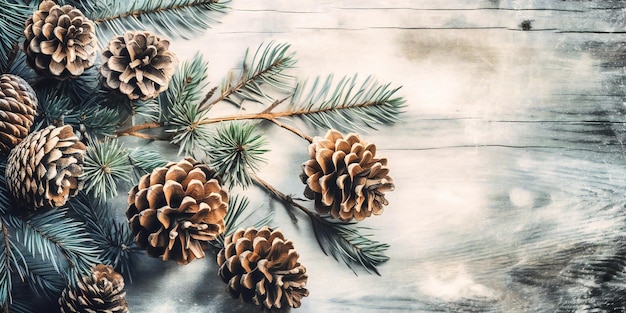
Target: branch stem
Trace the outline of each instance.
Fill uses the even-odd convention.
[[[92,21],[97,25],[106,22],[114,20],[126,18],[131,16],[138,17],[142,15],[161,12],[168,11],[172,10],[173,11],[189,7],[196,6],[200,4],[213,4],[219,2],[216,0],[208,0],[201,3],[192,2],[182,5],[176,5],[168,7],[160,7],[150,10],[140,10],[132,11],[117,15],[104,17],[95,19]]]
[[[306,214],[312,218],[318,217],[314,213],[302,205],[298,203],[290,196],[283,193],[261,178],[254,174],[252,174],[252,178],[254,183],[262,187],[268,191],[272,197],[280,201],[293,207],[297,208]],[[288,211],[291,216],[292,212]]]

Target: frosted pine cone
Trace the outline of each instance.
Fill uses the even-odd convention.
[[[376,148],[374,144],[369,144],[361,139],[357,134],[350,134],[345,137],[336,130],[329,130],[324,138],[316,137],[308,148],[311,159],[303,164],[303,170],[301,174],[302,182],[307,184],[304,194],[307,198],[315,200],[315,206],[318,212],[346,221],[354,219],[359,221],[373,214],[377,215],[383,213],[383,206],[388,204],[384,193],[394,189],[393,181],[389,176],[389,170],[386,158],[376,158]]]
[[[17,199],[31,208],[36,209],[43,207],[56,207],[64,205],[69,197],[75,196],[82,188],[84,182],[80,177],[83,172],[82,168],[86,147],[75,135],[71,126],[67,125],[60,127],[51,126],[30,134],[10,152],[7,163],[6,176],[8,188]]]
[[[26,20],[26,27],[24,31],[25,39],[23,46],[29,66],[37,71],[61,80],[69,78],[74,78],[82,74],[84,70],[93,66],[96,56],[96,49],[97,41],[93,22],[86,18],[81,11],[69,5],[60,6],[49,0],[44,0],[39,6],[39,10]]]
[[[7,152],[24,139],[28,134],[33,123],[37,112],[38,100],[34,91],[28,83],[21,77],[9,74],[2,74],[0,77],[0,151]]]
[[[161,257],[165,260],[173,259],[180,264],[186,264],[196,258],[204,257],[204,251],[208,246],[208,242],[214,239],[226,229],[224,219],[228,206],[228,194],[221,186],[221,182],[215,171],[191,158],[186,158],[178,163],[171,162],[164,167],[154,169],[151,173],[142,177],[138,185],[130,191],[128,200],[129,207],[126,213],[132,231],[139,246],[146,249],[148,255],[155,257]]]
[[[166,90],[177,66],[177,58],[169,49],[170,42],[149,32],[134,32],[130,31],[121,36],[115,37],[109,43],[103,53],[101,72],[104,78],[104,85],[113,90],[118,90],[132,100],[138,99],[147,100],[156,97],[160,93]]]
[[[101,264],[94,267],[90,276],[85,276],[80,280],[75,288],[69,287],[64,289],[58,301],[61,313],[85,312],[100,313],[125,313],[129,312],[128,306],[125,298],[124,283],[123,277],[114,271],[112,267]]]
[[[299,255],[295,250],[292,241],[286,240],[280,230],[272,230],[267,227],[263,227],[259,230],[252,228],[240,229],[225,239],[224,248],[216,255],[219,268],[218,274],[224,282],[228,283],[228,289],[233,297],[240,297],[246,302],[251,302],[263,307],[266,312],[272,312],[283,311],[292,307],[296,308],[301,306],[301,299],[309,294],[308,290],[304,288],[308,279],[305,267],[298,262]]]

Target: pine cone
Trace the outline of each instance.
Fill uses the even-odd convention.
[[[80,177],[83,172],[82,166],[86,149],[85,145],[78,140],[70,125],[59,127],[51,126],[30,134],[10,152],[7,163],[6,176],[8,188],[17,199],[30,208],[37,209],[43,207],[56,207],[64,205],[68,198],[77,194],[82,188],[83,182]]]
[[[302,165],[301,181],[307,184],[304,194],[307,198],[315,200],[315,206],[318,212],[346,221],[354,219],[359,221],[373,214],[377,215],[383,213],[383,206],[388,204],[384,193],[394,189],[393,181],[389,176],[389,170],[386,158],[376,158],[376,148],[374,144],[369,144],[364,141],[356,134],[350,134],[345,137],[336,130],[329,130],[324,138],[316,137],[308,148],[311,159]]]
[[[112,267],[101,264],[93,267],[91,276],[83,276],[75,288],[68,287],[62,291],[61,296],[58,301],[61,313],[80,312],[105,313],[125,313],[129,312],[128,306],[125,298],[124,283],[123,277],[114,271]]]
[[[28,134],[33,123],[37,112],[38,100],[34,91],[28,83],[21,77],[9,74],[2,74],[0,77],[0,151],[7,152],[24,139]]]
[[[285,239],[280,230],[272,230],[267,227],[263,227],[259,230],[252,228],[240,229],[225,239],[224,248],[219,251],[217,258],[219,268],[218,274],[224,282],[228,283],[228,289],[232,296],[236,298],[240,296],[246,302],[251,302],[264,307],[266,312],[277,312],[286,310],[292,307],[296,308],[301,306],[301,299],[309,294],[305,286],[308,278],[305,267],[298,262],[299,255],[294,249],[293,242]]]
[[[136,32],[128,31],[123,36],[119,36],[112,39],[103,53],[101,72],[104,79],[103,84],[110,89],[117,90],[132,100],[138,99],[147,100],[156,97],[160,93],[166,90],[177,66],[177,58],[169,49],[170,42],[149,32]]]
[[[224,219],[228,206],[228,194],[221,186],[221,181],[214,170],[192,158],[186,158],[178,163],[171,162],[164,167],[154,169],[152,173],[144,175],[137,186],[130,191],[128,200],[129,206],[126,213],[132,231],[138,246],[146,249],[148,255],[155,257],[162,256],[164,261],[172,259],[181,264],[186,264],[196,258],[204,257],[204,252],[208,247],[208,242],[214,239],[226,229]]]
[[[61,80],[78,77],[88,68],[94,65],[97,41],[93,22],[85,17],[81,11],[69,5],[60,6],[49,0],[45,0],[39,6],[39,10],[26,20],[26,27],[24,31],[25,39],[23,46],[29,66],[37,71]]]

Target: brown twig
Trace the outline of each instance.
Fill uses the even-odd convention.
[[[314,213],[313,213],[305,207],[298,203],[290,196],[283,193],[264,180],[252,173],[253,182],[257,185],[262,187],[268,191],[272,197],[282,202],[285,206],[290,217],[295,224],[297,222],[297,218],[294,213],[290,210],[290,206],[294,207],[299,209],[310,217],[313,217]]]

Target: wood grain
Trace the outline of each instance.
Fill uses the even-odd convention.
[[[293,239],[310,276],[308,287],[312,293],[295,312],[529,312],[626,311],[626,247],[623,240],[626,227],[626,162],[623,145],[626,138],[624,67],[626,43],[624,1],[505,1],[411,0],[275,1],[233,0],[232,9],[220,24],[192,41],[179,42],[176,52],[184,59],[200,49],[210,61],[211,81],[218,83],[230,68],[239,64],[243,50],[272,40],[291,43],[299,61],[296,76],[373,74],[381,81],[399,85],[408,105],[401,122],[363,135],[379,146],[379,154],[388,157],[397,189],[388,196],[391,203],[383,215],[363,222],[373,229],[377,239],[391,244],[389,261],[381,267],[382,276],[356,275],[319,250],[304,216],[295,226],[281,207],[259,190],[247,190],[260,213],[276,210],[274,223]],[[128,288],[128,299],[132,312],[256,312],[256,308],[229,298],[216,275],[215,261],[211,256],[183,267],[142,257],[140,274]],[[287,194],[302,194],[303,187],[297,179],[301,162],[306,160],[306,142],[279,129],[267,129],[272,151],[259,175]],[[296,125],[312,135],[324,133],[302,124]],[[523,21],[532,22],[528,32],[520,28]]]

